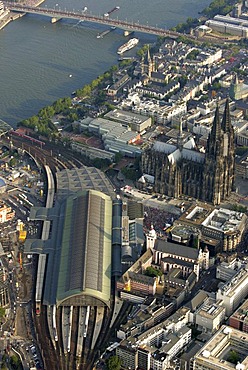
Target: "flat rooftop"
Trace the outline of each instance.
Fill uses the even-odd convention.
[[[200,203],[196,205],[194,204],[187,209],[187,211],[183,213],[183,214],[178,220],[178,222],[183,222],[189,224],[200,226],[204,221],[209,214],[214,210],[214,207],[210,205],[204,203]]]
[[[245,217],[246,217],[244,213],[222,208],[218,209],[213,210],[211,214],[206,217],[206,218],[202,223],[203,226],[219,231],[221,231],[224,233],[232,232],[233,231],[238,230],[244,218]]]
[[[232,315],[231,317],[234,318],[238,319],[240,321],[248,323],[248,298]]]
[[[194,233],[195,233],[195,229],[190,226],[182,225],[176,225],[171,229],[171,233],[173,237],[174,235],[182,238],[183,239],[189,239],[190,235]]]
[[[234,370],[236,365],[228,361],[228,353],[233,350],[239,354],[240,358],[240,367],[237,369],[244,370],[248,370],[248,334],[227,326],[222,326],[220,330],[209,340],[197,354],[195,357],[197,360],[197,364],[201,363],[202,367],[207,366],[205,367],[211,369]]]
[[[198,314],[207,319],[213,319],[219,315],[225,308],[221,306],[217,305],[215,299],[213,299],[209,297],[203,304],[200,308],[198,312]]]
[[[105,114],[104,118],[107,117],[105,118],[111,119],[118,122],[122,122],[128,124],[128,125],[135,124],[140,124],[146,121],[150,117],[140,115],[138,114],[127,111],[123,111],[118,109],[114,109],[116,110],[111,111],[106,114]]]
[[[232,276],[232,280],[230,281],[225,282],[225,284],[218,290],[223,294],[224,294],[229,297],[231,297],[236,294],[240,286],[241,285],[247,280],[248,276],[248,266],[246,265],[247,266],[238,271]]]

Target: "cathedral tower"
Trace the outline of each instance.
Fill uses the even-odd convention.
[[[234,189],[234,174],[235,156],[234,133],[233,127],[231,123],[229,107],[229,101],[227,98],[226,102],[225,109],[222,122],[222,128],[224,135],[224,175],[225,173],[223,188],[224,193],[223,194],[224,199],[229,196]]]
[[[142,64],[141,62],[142,70],[142,74],[147,74],[149,78],[150,76],[151,78],[151,74],[153,71],[153,62],[150,53],[150,49],[148,48],[146,53],[145,55],[142,59]]]
[[[217,205],[228,197],[233,189],[234,181],[234,134],[230,119],[229,102],[227,99],[222,122],[220,122],[219,109],[217,106],[213,123],[212,129],[209,136],[207,145],[203,176],[202,199]]]
[[[182,117],[180,117],[179,128],[179,132],[177,138],[177,146],[180,151],[182,151],[184,142],[183,139],[182,121]]]

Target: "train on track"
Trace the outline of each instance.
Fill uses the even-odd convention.
[[[15,136],[21,137],[30,141],[33,143],[37,144],[38,145],[42,148],[45,144],[46,143],[42,141],[32,137],[20,132],[12,130],[12,131],[9,132],[10,135]]]

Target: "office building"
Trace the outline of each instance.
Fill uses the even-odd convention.
[[[246,370],[248,369],[248,334],[242,332],[236,329],[232,328],[228,326],[222,326],[218,332],[202,347],[194,357],[191,362],[191,369],[194,370]],[[234,352],[239,360],[236,365],[230,361],[231,357],[229,356]]]

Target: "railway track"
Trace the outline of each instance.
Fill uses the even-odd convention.
[[[91,307],[90,310],[90,316],[88,328],[87,332],[87,336],[86,336],[84,341],[83,346],[81,361],[79,366],[79,370],[87,370],[92,368],[88,366],[92,365],[91,364],[92,351],[90,350],[91,346],[92,339],[94,330],[94,325],[96,318],[96,309],[95,307]]]
[[[60,370],[59,363],[59,357],[56,351],[54,351],[53,343],[52,342],[49,334],[49,330],[47,321],[47,317],[46,306],[42,306],[42,308],[41,313],[39,317],[36,317],[36,330],[38,335],[39,345],[42,350],[42,355],[43,361],[45,358],[46,362],[49,358],[49,363],[45,364],[44,368],[46,369],[51,368],[54,370]],[[43,334],[46,333],[45,335]]]
[[[96,325],[97,307],[90,307],[88,325],[85,336],[82,331],[83,339],[82,344],[79,343],[80,347],[78,350],[79,326],[79,307],[73,307],[71,323],[71,332],[70,341],[65,350],[65,345],[62,330],[63,325],[62,318],[62,308],[58,306],[55,319],[57,330],[56,341],[51,330],[49,331],[47,307],[43,306],[39,317],[35,317],[39,344],[42,349],[42,356],[46,363],[44,364],[46,369],[61,370],[91,370],[98,349],[102,348],[109,334],[109,324],[111,320],[111,310],[105,306],[104,311],[104,318],[99,336],[94,346],[92,346],[92,341],[94,333],[94,326]],[[69,149],[61,147],[56,147],[50,143],[46,143],[40,147],[34,143],[33,144],[21,137],[12,137],[12,142],[14,147],[24,150],[32,156],[37,163],[39,168],[48,165],[54,174],[58,171],[65,169],[79,168],[84,165],[83,161],[73,152]]]
[[[25,151],[31,155],[34,159],[40,166],[49,165],[53,173],[57,172],[59,170],[76,168],[80,168],[84,163],[75,157],[74,153],[61,146],[55,146],[49,143],[46,143],[41,147],[37,144],[32,143],[28,140],[22,137],[13,136],[11,140],[14,147]]]
[[[59,355],[59,364],[58,369],[62,370],[62,369],[64,370],[64,366],[63,368],[64,363],[63,358],[64,360],[63,351],[63,346],[62,327],[62,307],[58,307],[57,312],[56,322],[58,330],[58,335],[57,348],[57,352]]]
[[[79,307],[74,306],[73,311],[72,323],[71,342],[71,346],[69,356],[69,365],[67,369],[68,370],[72,370],[76,369],[76,355],[77,343],[78,331],[79,311]]]

